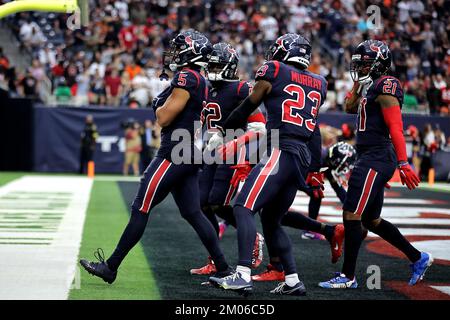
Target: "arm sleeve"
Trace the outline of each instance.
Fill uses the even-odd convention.
[[[403,134],[403,125],[400,106],[396,105],[386,108],[382,108],[382,112],[384,120],[389,130],[394,147],[397,157],[397,161],[400,162],[407,161],[407,157],[405,140]]]
[[[308,143],[308,146],[310,150],[311,154],[311,162],[309,170],[311,172],[316,172],[320,170],[321,166],[321,146],[322,148],[321,135],[320,130],[318,125],[316,125],[310,140]]]
[[[400,81],[394,77],[387,76],[378,81],[375,89],[378,95],[388,95],[397,98],[399,104],[387,107],[381,107],[382,114],[389,131],[394,146],[398,161],[407,161],[407,158],[405,140],[403,134],[403,125],[401,112],[401,108],[403,101],[403,90]]]

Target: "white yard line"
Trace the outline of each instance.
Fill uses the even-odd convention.
[[[85,216],[92,186],[92,179],[81,177],[47,176],[25,176],[10,183],[0,188],[0,299],[67,299],[70,287],[75,274]],[[69,201],[62,207],[58,207],[61,203],[61,197],[55,197],[56,193],[66,193],[63,198]],[[20,197],[17,201],[18,208],[13,208],[11,198]],[[57,219],[45,219],[52,216]],[[58,205],[57,209],[51,205]],[[50,205],[47,209],[44,205]]]

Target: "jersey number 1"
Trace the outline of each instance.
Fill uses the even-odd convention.
[[[319,107],[321,103],[321,94],[317,91],[310,91],[306,97],[315,104],[311,107],[311,114],[314,118],[305,120],[300,114],[293,114],[293,109],[302,110],[305,106],[306,101],[305,92],[301,86],[291,84],[283,88],[285,92],[292,96],[296,95],[296,99],[285,99],[282,105],[283,110],[282,117],[282,121],[299,126],[301,126],[304,124],[309,131],[314,131],[316,123],[315,119],[316,119]]]
[[[358,131],[365,131],[366,129],[366,118],[367,120],[366,112],[366,108],[367,98],[362,98],[360,102],[359,111],[359,124]]]

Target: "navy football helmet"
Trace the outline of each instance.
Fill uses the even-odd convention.
[[[353,146],[345,142],[341,141],[333,145],[329,148],[327,156],[325,162],[327,166],[339,176],[344,175],[348,173],[353,169],[356,158],[356,151]]]
[[[279,37],[269,48],[266,53],[265,58],[267,60],[275,60],[289,64],[293,64],[301,68],[301,69],[305,69],[309,67],[311,59],[311,54],[312,48],[309,40],[301,35],[293,33],[288,33],[284,35]]]
[[[391,66],[392,58],[391,53],[388,47],[384,42],[376,40],[366,40],[358,45],[352,56],[352,60],[350,69],[350,73],[353,81],[364,82],[370,80],[374,80],[387,73]]]
[[[179,33],[170,43],[170,50],[163,53],[163,64],[164,68],[168,68],[175,73],[179,68],[190,65],[195,65],[206,68],[209,56],[212,50],[212,46],[208,38],[200,32],[193,30],[187,30]]]
[[[207,74],[209,81],[231,81],[237,79],[236,75],[239,61],[239,56],[235,49],[231,45],[227,43],[221,42],[213,45],[213,50],[208,61]]]

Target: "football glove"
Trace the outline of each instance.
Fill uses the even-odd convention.
[[[312,194],[314,198],[319,199],[325,198],[324,197],[324,191],[323,193],[324,188],[323,183],[324,185],[324,174],[320,172],[310,172],[307,177],[306,182],[307,185],[313,188]]]
[[[412,169],[408,162],[400,162],[398,165],[398,169],[400,174],[400,178],[403,185],[405,185],[411,190],[415,189],[419,185],[420,179]]]
[[[247,125],[247,131],[251,131],[264,135],[266,134],[266,124],[262,122],[249,122]]]
[[[206,148],[209,151],[211,151],[215,149],[219,146],[223,144],[224,139],[222,134],[219,130],[218,132],[214,133],[209,140],[207,145]]]
[[[238,188],[240,181],[245,181],[250,172],[252,168],[249,162],[247,160],[246,162],[236,165],[230,167],[231,169],[235,169],[235,172],[232,177],[230,183],[234,188]]]

